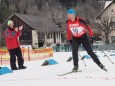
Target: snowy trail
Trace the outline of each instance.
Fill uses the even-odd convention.
[[[108,70],[108,72],[106,72],[100,69],[92,60],[93,59],[85,59],[87,66],[84,66],[83,62],[80,59],[79,62],[79,68],[84,72],[75,73],[64,76],[58,76],[56,75],[62,74],[66,72],[70,72],[73,67],[72,61],[70,62],[66,62],[69,57],[71,56],[71,52],[60,52],[54,53],[54,57],[49,59],[53,59],[59,63],[60,64],[45,66],[41,66],[42,64],[45,60],[43,60],[27,62],[25,64],[28,68],[26,70],[22,70],[14,71],[13,73],[2,75],[0,75],[0,86],[39,86],[47,86],[45,85],[54,86],[74,86],[114,86],[115,84],[115,64],[111,64],[109,60],[105,57],[102,57],[105,55],[99,51],[96,54],[100,56],[99,58],[101,62],[105,65]],[[110,56],[111,53],[106,51],[107,55],[109,55],[110,59],[115,62],[115,56]],[[83,56],[87,53],[83,51],[79,53]]]

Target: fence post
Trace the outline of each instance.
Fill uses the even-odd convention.
[[[30,55],[29,46],[28,49],[28,59],[30,62]]]
[[[2,64],[2,52],[1,54],[1,66]]]

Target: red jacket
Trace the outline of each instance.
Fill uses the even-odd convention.
[[[9,28],[7,28],[4,33],[6,41],[6,45],[8,49],[8,50],[13,49],[20,47],[19,38],[21,32],[20,31],[16,32],[17,31],[12,30]]]
[[[71,36],[73,36],[77,38],[79,38],[85,34],[87,29],[88,31],[90,36],[93,36],[94,35],[91,28],[90,27],[85,21],[86,20],[80,19],[82,18],[77,17],[73,23],[71,20],[68,20],[67,23],[68,27],[67,32],[67,37],[69,41],[71,38]]]

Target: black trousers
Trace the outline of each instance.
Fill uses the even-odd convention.
[[[78,38],[73,37],[72,40],[72,48],[73,62],[74,66],[75,66],[79,67],[78,62],[78,49],[81,44],[82,44],[86,51],[87,51],[88,55],[90,55],[94,62],[99,66],[101,63],[94,52],[93,51],[91,47],[91,45],[88,38],[86,34],[85,33],[82,37]]]
[[[11,69],[17,68],[16,67],[16,57],[17,55],[18,64],[19,68],[21,66],[23,66],[24,62],[23,58],[22,57],[22,53],[20,48],[21,47],[9,50],[10,58],[10,63]]]

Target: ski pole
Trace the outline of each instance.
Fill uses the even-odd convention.
[[[101,51],[102,51],[111,63],[114,64],[114,63],[104,51],[101,47],[99,47],[99,43],[97,43],[97,45]]]
[[[84,64],[85,67],[86,65],[86,64],[84,60],[82,60]],[[79,52],[78,53],[81,58],[82,58]]]

